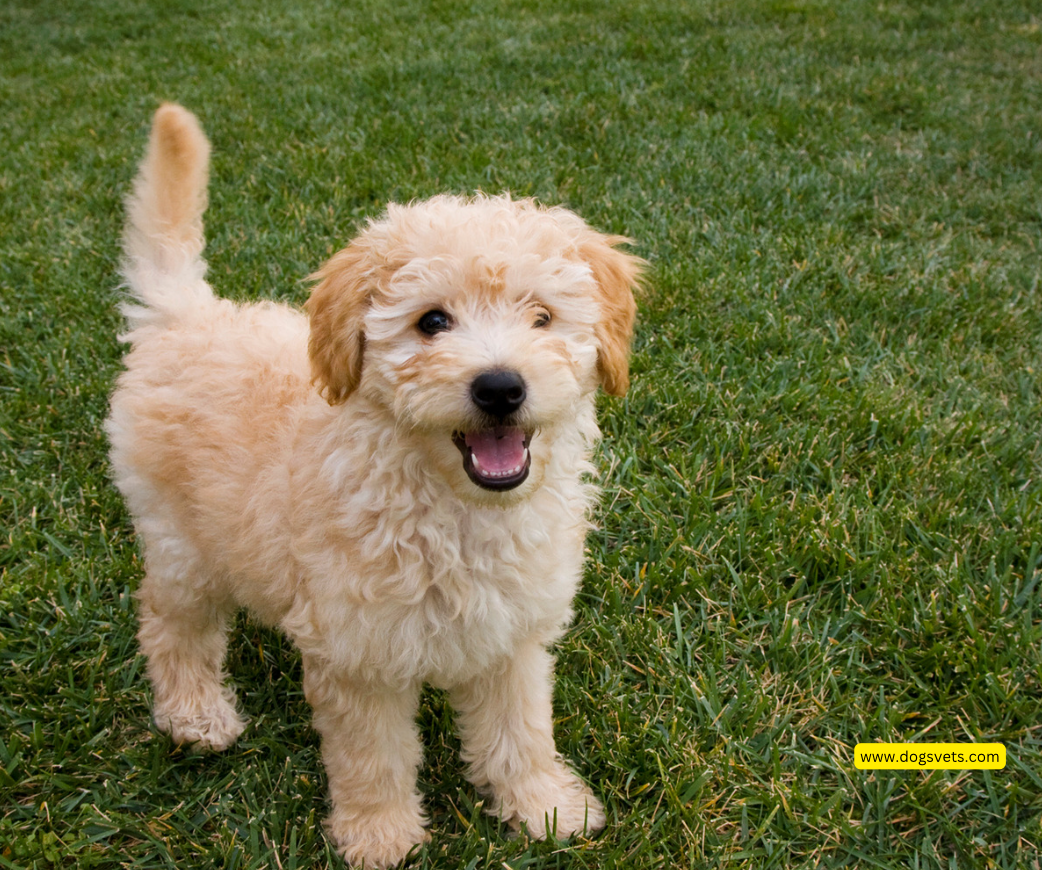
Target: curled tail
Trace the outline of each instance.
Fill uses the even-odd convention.
[[[165,326],[213,300],[212,290],[204,280],[206,264],[201,255],[205,244],[202,218],[206,207],[209,155],[210,146],[195,116],[177,104],[165,103],[157,110],[154,117],[148,149],[127,202],[127,222],[124,238],[125,261],[123,271],[129,290],[136,301],[125,305],[123,309],[132,330],[144,326]]]

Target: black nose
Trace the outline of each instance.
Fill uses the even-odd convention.
[[[496,418],[504,418],[519,408],[524,402],[526,394],[524,381],[518,373],[511,371],[493,371],[483,373],[474,379],[471,386],[471,395],[474,402],[481,410]]]

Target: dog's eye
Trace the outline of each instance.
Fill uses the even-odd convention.
[[[451,321],[448,315],[444,311],[438,310],[431,310],[424,314],[420,319],[417,325],[420,331],[428,335],[433,335],[439,332],[446,331],[451,328]]]
[[[544,309],[539,309],[536,313],[533,325],[536,328],[543,328],[549,326],[551,322],[551,314]]]

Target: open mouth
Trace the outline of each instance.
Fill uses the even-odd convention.
[[[530,471],[531,456],[528,448],[531,436],[519,427],[495,426],[486,429],[465,433],[455,432],[453,440],[463,457],[464,469],[475,484],[485,489],[496,491],[510,490],[524,482]]]

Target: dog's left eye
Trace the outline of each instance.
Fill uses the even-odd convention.
[[[420,331],[428,335],[433,335],[439,332],[451,329],[451,321],[448,314],[440,310],[432,310],[424,314],[420,319],[417,325]]]
[[[549,326],[551,322],[551,314],[544,309],[539,309],[536,313],[533,325],[536,328],[543,328]]]

